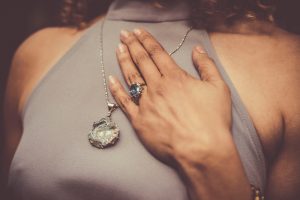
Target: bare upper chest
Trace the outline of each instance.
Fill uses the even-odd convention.
[[[219,57],[242,99],[253,121],[263,145],[267,160],[270,163],[278,154],[282,145],[284,134],[289,127],[286,127],[286,118],[293,118],[293,123],[289,123],[288,126],[292,127],[292,131],[300,127],[300,118],[295,116],[300,114],[300,102],[298,102],[300,92],[299,89],[300,82],[299,69],[297,62],[297,55],[283,42],[277,42],[272,38],[264,37],[252,38],[239,38],[235,36],[226,36],[219,34],[213,34],[211,37]]]

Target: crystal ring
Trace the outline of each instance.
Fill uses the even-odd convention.
[[[129,92],[133,100],[137,105],[138,103],[138,102],[141,96],[144,89],[144,88],[142,87],[147,85],[144,83],[133,83],[135,84],[131,84],[129,90]]]

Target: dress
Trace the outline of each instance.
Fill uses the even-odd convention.
[[[138,139],[128,120],[120,109],[113,114],[113,119],[121,129],[121,137],[117,145],[105,150],[96,149],[89,144],[87,136],[92,127],[92,123],[105,115],[107,111],[100,67],[99,46],[101,20],[91,26],[77,42],[51,69],[39,82],[28,99],[22,114],[23,134],[11,164],[9,174],[8,188],[16,199],[33,200],[90,200],[94,199],[113,200],[189,200],[184,184],[173,169],[154,158],[144,147]],[[121,29],[131,30],[137,27],[144,27],[156,37],[166,50],[170,51],[176,48],[188,28],[187,21],[189,17],[189,10],[185,1],[179,1],[165,8],[159,9],[144,1],[124,0],[116,0],[110,6],[104,26],[104,62],[107,76],[112,74],[118,77],[125,86],[116,58],[115,51],[119,42],[119,34]],[[192,48],[198,44],[202,44],[208,53],[215,61],[220,72],[231,90],[233,103],[232,114],[233,118],[232,131],[242,162],[250,183],[264,189],[266,178],[265,160],[259,138],[252,122],[234,86],[225,71],[216,54],[205,30],[192,30],[182,48],[173,57],[180,66],[189,73],[198,77],[191,59]]]

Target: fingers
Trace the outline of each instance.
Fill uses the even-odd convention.
[[[145,82],[140,73],[133,62],[129,53],[127,46],[123,44],[119,44],[117,51],[117,58],[122,72],[127,84],[130,85],[134,83],[138,83],[145,84]]]
[[[192,55],[194,66],[195,64],[196,69],[197,69],[202,81],[214,82],[215,81],[221,81],[223,80],[213,60],[212,60],[201,46],[197,46],[193,51]]]
[[[114,98],[123,111],[128,117],[130,119],[134,118],[137,115],[138,111],[138,106],[133,102],[131,98],[126,92],[124,88],[121,84],[115,77],[111,76],[109,76],[109,88]]]
[[[131,55],[133,61],[140,70],[142,75],[147,83],[152,82],[157,82],[157,81],[161,76],[161,74],[156,66],[153,62],[149,55],[133,33],[124,30],[122,31],[121,32],[121,40],[128,48]]]
[[[171,57],[168,52],[166,52],[157,40],[148,32],[143,29],[134,29],[134,33],[137,38],[146,50],[154,62],[157,66],[160,72],[165,75],[166,74],[171,70],[172,70],[177,66],[174,61]]]

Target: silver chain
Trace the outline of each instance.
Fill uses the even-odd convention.
[[[108,92],[107,81],[106,76],[104,63],[103,48],[103,31],[105,19],[104,17],[102,24],[101,24],[100,41],[100,53],[99,51],[100,55],[100,65],[102,74],[104,89],[105,93],[105,97],[107,105],[110,103]]]
[[[193,27],[190,27],[187,31],[179,44],[176,48],[177,49],[175,49],[170,53],[168,54],[171,56],[175,53],[181,48],[185,41],[188,35],[193,29]]]
[[[104,62],[103,47],[103,32],[105,19],[104,17],[102,24],[101,23],[100,41],[100,64],[102,75],[104,88],[105,94],[105,98],[108,106],[109,103],[110,104],[109,94],[108,91],[106,75],[105,70]],[[185,41],[188,35],[193,29],[193,27],[190,27],[186,32],[184,36],[181,41],[175,49],[170,53],[168,54],[171,56],[174,54],[181,48]]]

